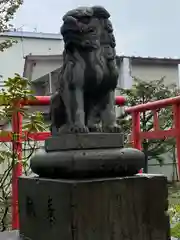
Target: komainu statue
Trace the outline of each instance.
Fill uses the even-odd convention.
[[[111,23],[109,19],[110,15],[103,7],[97,6],[92,7],[83,7],[72,10],[66,13],[63,18],[63,24],[61,28],[61,32],[64,41],[63,64],[59,74],[58,87],[56,92],[51,99],[51,119],[52,123],[51,130],[53,136],[58,132],[63,133],[78,133],[103,131],[104,132],[119,132],[119,128],[116,123],[114,100],[114,91],[117,85],[118,71],[116,63],[115,40]]]

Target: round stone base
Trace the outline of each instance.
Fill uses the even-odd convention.
[[[31,168],[33,172],[37,174],[41,177],[54,178],[77,179],[92,178],[113,177],[130,176],[138,173],[140,169],[144,167],[145,160],[144,153],[136,149],[130,148],[124,148],[120,149],[110,149],[80,150],[58,151],[47,152],[42,149],[33,156],[30,162]]]

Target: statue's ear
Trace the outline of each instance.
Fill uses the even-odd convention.
[[[103,7],[101,6],[94,6],[92,7],[94,14],[92,15],[96,17],[108,19],[110,16],[109,12]]]

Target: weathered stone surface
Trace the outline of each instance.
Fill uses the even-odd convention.
[[[145,158],[144,153],[136,149],[130,148],[113,148],[111,149],[98,149],[57,151],[46,152],[42,149],[33,156],[30,161],[30,165],[33,172],[37,174],[41,177],[56,178],[68,178],[72,179],[83,178],[89,178],[114,177],[127,176],[137,174],[140,169],[144,167]]]
[[[74,133],[99,132],[97,131],[110,132],[119,132],[120,129],[116,122],[114,103],[114,93],[117,83],[119,73],[116,62],[115,39],[112,25],[109,19],[110,15],[104,7],[98,6],[91,7],[80,7],[72,10],[65,14],[63,18],[63,24],[61,28],[61,32],[64,41],[63,64],[58,79],[57,90],[51,99],[51,107],[50,114],[52,123],[51,128],[52,135],[58,134],[56,132]]]
[[[20,220],[20,233],[32,240],[54,240],[58,239],[73,240],[82,240],[86,239],[91,240],[123,240],[127,239],[136,240],[169,240],[169,220],[166,214],[167,206],[167,191],[166,178],[162,176],[146,175],[138,175],[133,177],[106,179],[96,179],[87,181],[57,180],[52,180],[39,178],[21,177],[19,180],[19,198]]]
[[[45,142],[45,149],[47,152],[50,151],[73,150],[84,149],[102,149],[107,148],[105,149],[112,148],[122,148],[124,144],[124,141],[123,134],[117,133],[91,133],[85,134],[59,134],[59,136],[55,136],[48,138]]]

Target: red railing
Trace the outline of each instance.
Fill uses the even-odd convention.
[[[138,149],[141,150],[141,141],[144,139],[161,139],[165,138],[172,137],[176,138],[177,157],[178,169],[178,177],[180,177],[180,96],[172,98],[166,99],[165,99],[135,106],[127,108],[126,111],[127,113],[131,114],[132,118],[132,141],[133,147]],[[161,130],[159,127],[158,120],[158,110],[168,107],[168,106],[172,106],[173,116],[173,127],[169,129],[165,130]],[[140,113],[148,111],[153,111],[154,121],[154,130],[152,131],[145,132],[141,131],[140,126]]]
[[[141,143],[142,139],[160,139],[170,137],[176,137],[177,150],[178,168],[178,172],[180,175],[180,97],[174,97],[176,98],[171,98],[139,105],[132,107],[127,108],[125,111],[132,115],[132,143],[135,148],[141,150]],[[19,225],[18,218],[18,194],[17,181],[18,177],[22,175],[22,166],[21,162],[22,158],[22,142],[27,140],[29,137],[33,140],[38,141],[43,141],[50,136],[50,132],[32,133],[27,136],[27,132],[22,132],[22,116],[20,113],[13,115],[12,124],[12,132],[17,134],[18,138],[16,142],[12,141],[11,131],[9,135],[0,137],[0,142],[12,142],[14,150],[17,152],[19,162],[13,170],[12,193],[12,229],[18,229]],[[167,130],[163,130],[159,129],[158,124],[158,110],[172,105],[173,109],[173,127]],[[140,128],[140,113],[150,110],[153,111],[154,119],[154,130],[147,132],[142,132]],[[26,105],[49,105],[50,101],[50,97],[44,96],[37,96],[35,100],[33,100],[26,102],[21,102],[21,104]],[[116,97],[116,104],[123,106],[126,100],[122,97]]]
[[[22,145],[23,141],[26,141],[28,137],[29,138],[35,141],[43,141],[49,137],[50,136],[50,132],[30,133],[27,137],[27,133],[22,131],[22,124],[23,118],[21,114],[17,113],[13,115],[12,120],[12,132],[16,135],[16,139],[17,140],[13,141],[11,132],[7,132],[7,134],[2,136],[0,136],[0,142],[12,142],[13,148],[13,149],[17,154],[18,158],[18,162],[14,168],[13,170],[12,179],[12,228],[14,229],[18,229],[19,225],[18,212],[18,185],[17,183],[18,177],[22,175]],[[26,105],[49,105],[50,103],[50,96],[36,96],[36,98],[32,100],[24,101],[23,101],[19,104]],[[115,100],[116,105],[123,106],[125,103],[125,98],[120,96],[117,96]]]

